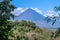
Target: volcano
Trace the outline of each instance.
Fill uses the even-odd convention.
[[[30,9],[28,9],[19,15],[15,20],[25,20],[32,21],[43,20],[45,17],[42,15],[38,13],[34,10],[29,8]]]
[[[47,21],[43,19],[47,18],[41,14],[30,8],[26,10],[22,13],[16,17],[15,18],[14,20],[22,21],[21,20],[31,21],[35,23],[37,23],[35,24],[41,28],[47,28],[52,29],[50,28],[54,29],[59,27],[60,25],[57,23],[55,25],[51,25],[51,21],[50,23],[47,23]],[[59,26],[57,26],[58,24]]]

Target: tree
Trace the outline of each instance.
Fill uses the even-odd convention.
[[[55,8],[55,11],[60,11],[60,6],[55,6],[54,10]]]
[[[0,2],[0,26],[5,25],[7,20],[11,19],[10,18],[10,17],[14,17],[14,15],[10,12],[13,11],[15,7],[11,4],[10,5],[10,1],[13,1],[11,0],[2,0],[4,1]]]
[[[59,16],[57,16],[53,15],[52,17],[48,16],[46,17],[47,21],[48,22],[52,21],[52,25],[55,25],[53,24],[57,21],[56,20],[60,18],[60,13]],[[55,5],[54,10],[58,12],[59,10],[60,12],[60,6],[56,6]]]
[[[4,0],[0,2],[0,40],[7,40],[8,38],[7,34],[8,36],[8,32],[11,28],[11,26],[8,20],[10,20],[11,17],[14,18],[14,15],[10,12],[13,11],[15,7],[13,7],[15,6],[10,3],[12,0]]]
[[[60,28],[58,28],[58,29],[55,33],[55,38],[59,37],[60,35]],[[55,9],[55,11],[60,11],[60,6],[56,6]],[[59,19],[60,17],[60,13],[58,17]]]
[[[28,26],[34,29],[36,28],[36,24],[34,22],[28,21]]]
[[[55,16],[51,17],[47,16],[47,22],[48,22],[52,21],[52,25],[54,25],[56,21],[56,20],[60,18],[60,13],[59,16]],[[58,30],[52,35],[54,38],[58,38],[56,37],[60,36],[60,28],[58,28]],[[56,6],[55,5],[54,10],[58,12],[59,10],[60,12],[60,6]]]

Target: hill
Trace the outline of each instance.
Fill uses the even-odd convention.
[[[8,36],[9,40],[50,40],[51,39],[50,35],[51,37],[51,31],[47,29],[41,29],[38,27],[37,27],[35,23],[29,21],[25,21],[24,20],[20,21],[19,23],[17,22],[15,22],[15,26],[11,29],[9,33],[9,38]]]
[[[59,29],[57,30],[51,30],[44,28],[40,28],[34,23],[30,21],[21,20],[23,21],[19,21],[11,22],[10,20],[10,25],[14,25],[14,27],[11,27],[13,28],[9,31],[8,35],[8,39],[11,40],[60,40],[60,35],[59,37],[60,33],[59,35],[60,30]]]

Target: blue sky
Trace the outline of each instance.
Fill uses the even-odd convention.
[[[17,8],[21,7],[22,8],[37,8],[43,12],[44,13],[46,13],[47,10],[51,10],[52,9],[53,10],[55,6],[59,6],[60,4],[60,0],[13,0],[12,2]]]
[[[55,5],[56,6],[60,5],[60,0],[13,0],[12,3],[17,7],[19,7],[28,8],[26,7],[30,8],[30,7],[34,8],[38,8],[42,10],[43,10],[53,9]]]

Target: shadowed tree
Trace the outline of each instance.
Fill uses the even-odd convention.
[[[30,21],[28,21],[28,26],[34,29],[36,28],[36,24]]]
[[[58,29],[55,33],[55,38],[59,37],[60,35],[60,28],[58,28]],[[55,11],[59,11],[60,12],[60,7],[60,6],[56,6],[55,9]],[[59,12],[59,16],[58,16],[60,19],[60,14]]]
[[[10,20],[11,17],[14,18],[14,15],[10,12],[13,11],[15,7],[13,7],[15,6],[10,3],[12,0],[4,0],[0,2],[0,40],[7,40],[8,39],[8,35],[7,37],[8,33],[9,29],[10,31],[11,26],[8,20]]]
[[[10,12],[13,11],[15,7],[11,4],[10,5],[10,1],[13,1],[11,0],[2,0],[4,1],[0,2],[0,26],[5,25],[7,20],[9,20],[11,16],[12,17],[14,18],[14,15]]]
[[[59,14],[58,16],[55,16],[51,17],[47,16],[46,20],[47,18],[47,22],[48,22],[52,21],[52,25],[54,25],[57,19],[59,19],[60,17],[60,13]],[[58,30],[52,35],[54,38],[58,38],[56,37],[60,36],[60,28],[58,28]],[[54,10],[58,12],[59,11],[60,12],[60,11],[60,6],[56,6],[55,5]],[[58,25],[57,24],[57,26],[58,26]]]
[[[60,11],[60,6],[55,6],[55,11]]]
[[[59,16],[57,16],[53,15],[52,17],[48,16],[46,18],[47,22],[48,22],[52,21],[52,25],[55,25],[53,24],[57,21],[56,20],[60,18],[60,14],[59,12]],[[55,5],[54,10],[58,12],[59,10],[60,12],[60,6],[56,6]]]

